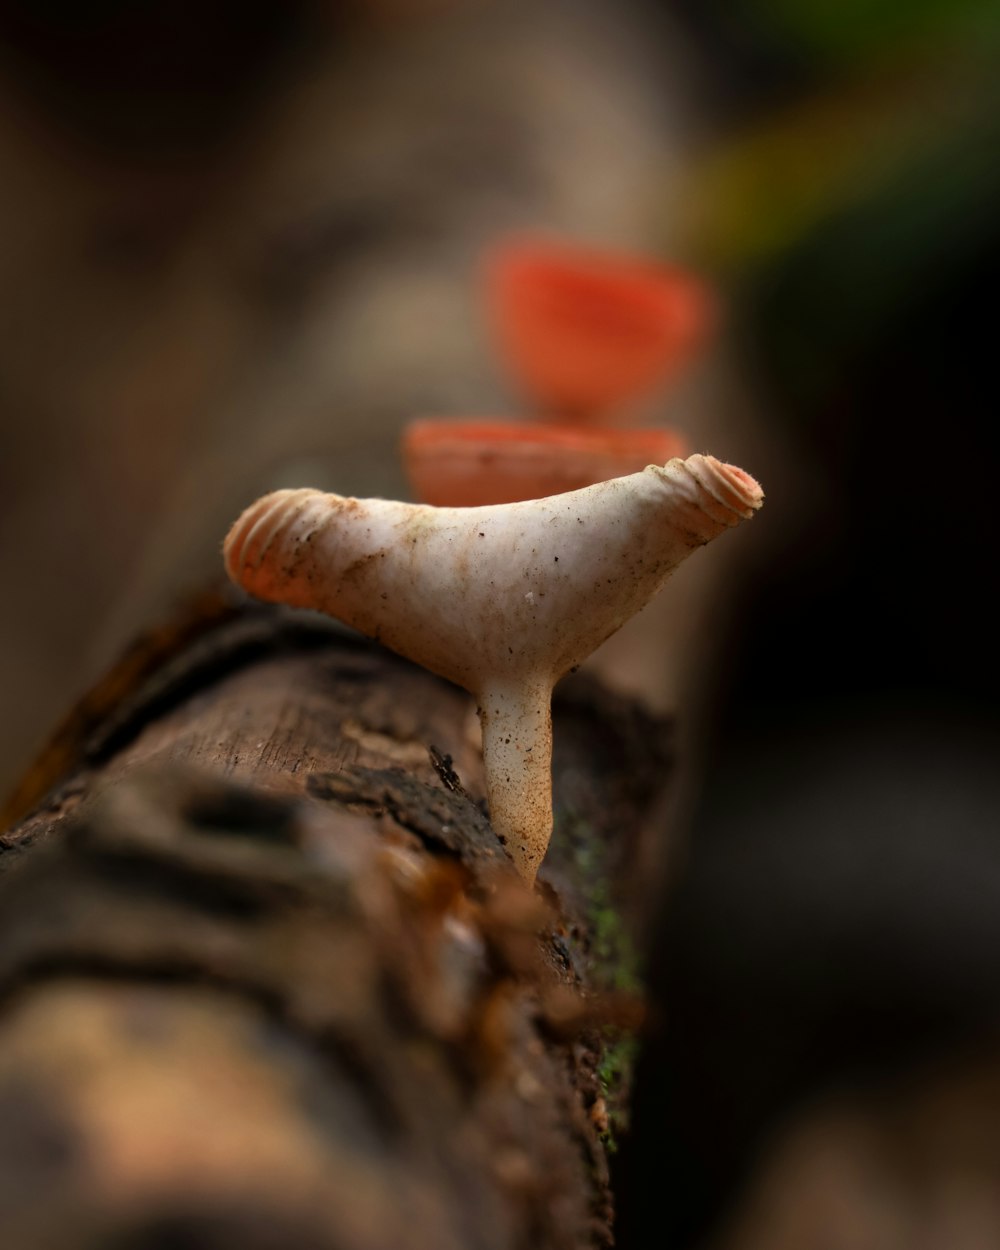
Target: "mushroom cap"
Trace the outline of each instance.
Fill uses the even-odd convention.
[[[548,416],[586,421],[605,420],[620,406],[655,389],[686,365],[707,339],[714,323],[714,302],[705,283],[686,271],[638,257],[538,240],[517,240],[496,246],[486,260],[487,297],[498,347],[509,372]]]
[[[661,464],[687,452],[686,439],[676,430],[657,428],[622,430],[495,420],[418,419],[407,424],[402,441],[403,459],[413,492],[423,502],[438,506],[457,507],[509,503],[556,495],[640,471],[648,464]]]
[[[261,599],[324,611],[476,694],[492,684],[542,679],[550,684],[582,660],[651,598],[686,555],[757,510],[763,495],[750,476],[711,457],[697,455],[564,494],[525,502],[468,508],[442,508],[377,499],[359,500],[307,490],[273,492],[250,507],[234,524],[223,547],[230,578]]]

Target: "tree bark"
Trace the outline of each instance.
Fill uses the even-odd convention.
[[[139,645],[73,715],[15,797],[0,855],[0,1201],[6,1247],[198,1246],[564,1250],[612,1244],[614,1215],[607,1159],[625,1117],[629,1036],[639,1017],[638,983],[630,931],[669,774],[669,728],[580,675],[563,684],[554,706],[556,835],[536,889],[527,890],[512,869],[486,818],[473,700],[463,692],[325,622],[213,600]]]

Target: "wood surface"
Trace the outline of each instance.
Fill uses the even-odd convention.
[[[5,1247],[208,1246],[371,1248],[569,1248],[611,1245],[614,1228],[608,1155],[624,1125],[630,1032],[639,1023],[640,997],[628,917],[637,913],[670,771],[670,729],[581,675],[566,682],[555,703],[557,827],[551,854],[533,892],[514,873],[488,823],[472,698],[381,649],[304,615],[215,603],[136,647],[74,716],[20,791],[46,793],[0,840],[0,1207],[5,1213]]]

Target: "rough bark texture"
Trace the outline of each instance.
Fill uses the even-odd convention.
[[[20,793],[21,806],[43,789],[47,797],[0,839],[0,1193],[5,1246],[284,1246],[337,1248],[571,1248],[611,1244],[613,1217],[606,1156],[623,1106],[626,1035],[638,1012],[626,916],[668,771],[668,730],[581,677],[568,683],[556,703],[556,840],[536,891],[527,891],[510,867],[486,817],[471,698],[385,652],[304,617],[217,604],[139,647],[75,716]]]

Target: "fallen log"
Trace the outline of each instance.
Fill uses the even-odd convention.
[[[0,845],[0,1198],[6,1247],[198,1246],[572,1250],[613,1244],[613,1201],[608,1162],[627,1110],[628,1054],[641,1000],[628,918],[636,913],[670,772],[670,727],[579,674],[560,686],[554,707],[556,835],[535,890],[524,887],[489,825],[471,696],[369,643],[309,616],[214,599],[136,648],[76,712],[15,797]]]

